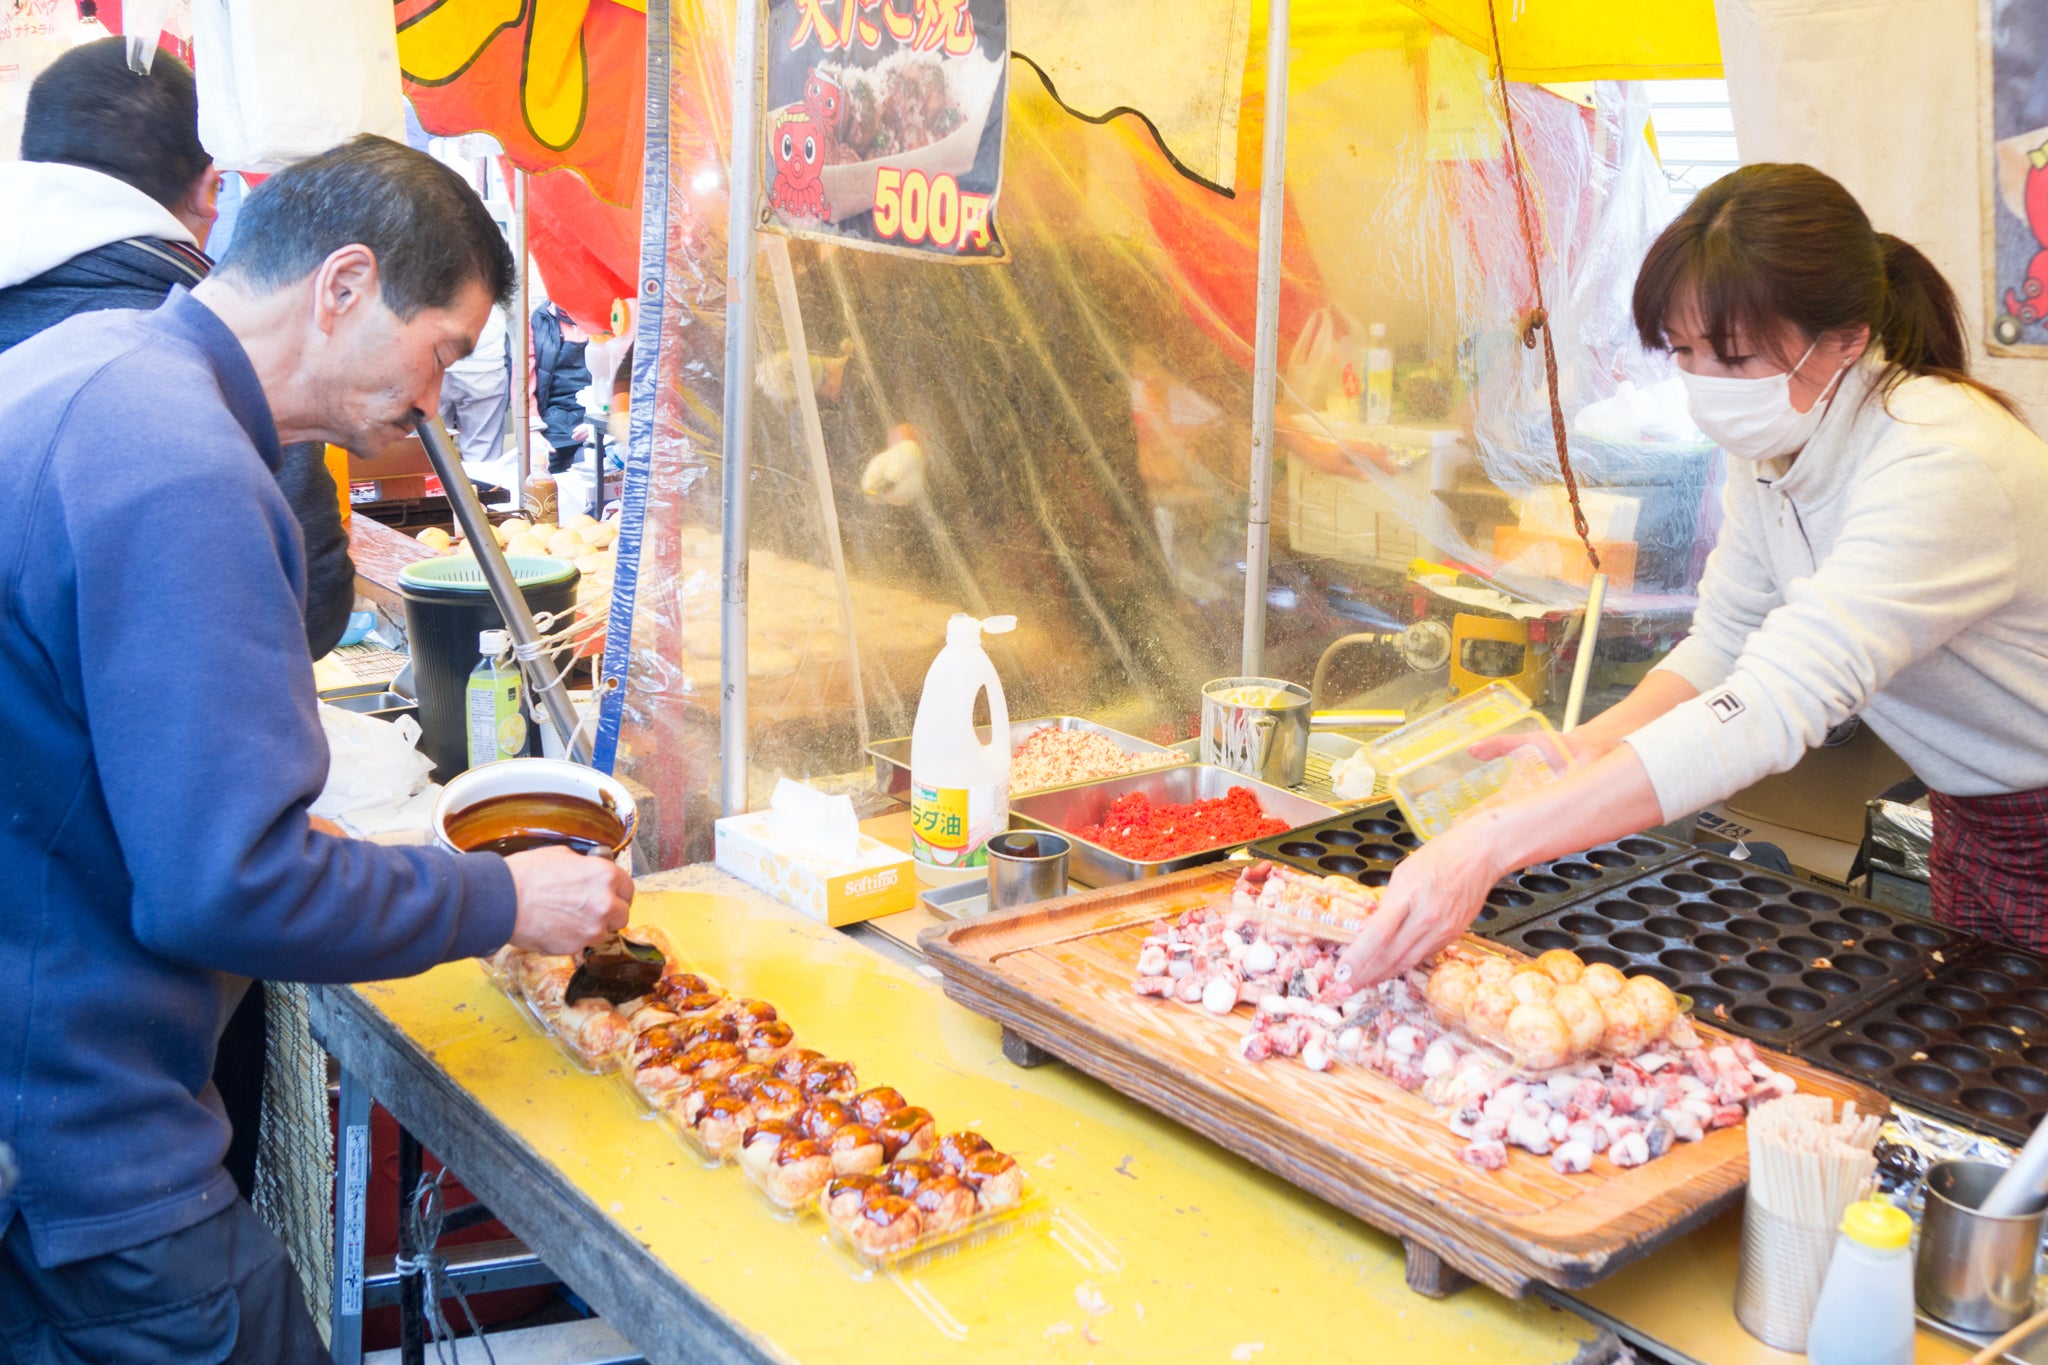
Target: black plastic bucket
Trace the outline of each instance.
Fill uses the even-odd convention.
[[[468,768],[465,704],[467,680],[481,659],[477,638],[484,631],[504,628],[504,619],[492,599],[481,570],[473,556],[454,556],[417,561],[399,573],[422,733],[418,746],[435,764],[434,779],[444,783]],[[572,564],[541,556],[507,556],[507,561],[532,613],[567,613],[575,604],[579,574]],[[540,753],[538,730],[534,731],[528,753]]]

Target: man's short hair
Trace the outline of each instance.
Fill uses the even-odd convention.
[[[196,86],[191,68],[169,52],[157,51],[148,75],[137,74],[128,67],[123,38],[109,37],[69,49],[35,78],[27,96],[20,150],[23,161],[64,163],[99,171],[130,185],[166,207],[172,207],[208,168],[211,159],[198,138]]]
[[[364,134],[320,154],[296,163],[268,178],[243,202],[229,248],[214,273],[254,290],[275,289],[307,277],[337,250],[356,243],[369,249],[377,261],[383,303],[408,320],[424,308],[449,306],[466,284],[475,281],[500,305],[508,303],[515,282],[513,257],[503,234],[474,189],[453,170],[425,154],[383,137]]]

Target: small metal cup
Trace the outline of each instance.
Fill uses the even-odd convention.
[[[2048,1200],[2037,1200],[2032,1212],[2008,1217],[1990,1217],[1976,1211],[2005,1171],[1989,1163],[1955,1160],[1933,1165],[1925,1179],[1925,1210],[1915,1262],[1916,1299],[1923,1312],[1966,1331],[1996,1335],[2012,1328],[2032,1314],[2037,1262]]]
[[[1015,831],[992,837],[986,845],[988,864],[988,898],[990,912],[1060,897],[1067,894],[1069,841],[1060,835],[1035,831]]]
[[[1202,688],[1201,761],[1277,786],[1291,788],[1301,784],[1305,776],[1311,725],[1309,689],[1282,679],[1255,677],[1231,677],[1212,680]],[[1266,690],[1276,695],[1277,705],[1259,706],[1225,700],[1232,692],[1247,688]]]

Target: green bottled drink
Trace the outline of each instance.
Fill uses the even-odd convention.
[[[469,677],[466,692],[467,748],[469,765],[473,767],[521,755],[527,747],[527,724],[522,705],[520,669],[506,658],[509,650],[509,634],[501,629],[481,632],[478,648],[483,656]]]

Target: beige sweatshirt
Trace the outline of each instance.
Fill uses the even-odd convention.
[[[1963,797],[2048,787],[2048,444],[1972,388],[1930,378],[1909,379],[1883,400],[1871,391],[1881,362],[1871,356],[1847,376],[1811,442],[1790,463],[1729,461],[1724,528],[1707,566],[1691,635],[1661,664],[1703,693],[1627,737],[1647,769],[1666,819],[1678,819],[1793,765],[1834,726],[1859,714],[1932,789]]]

